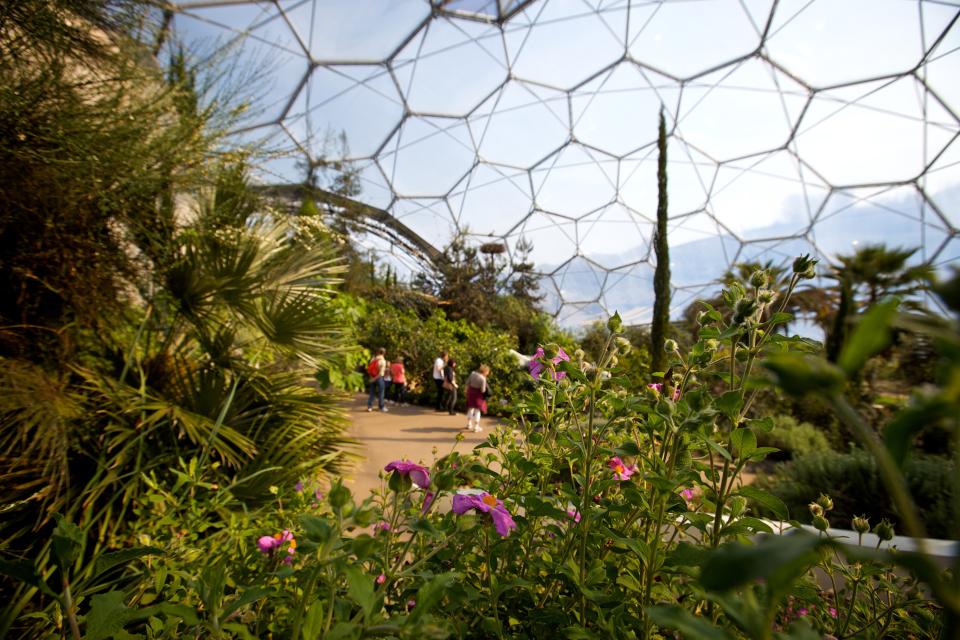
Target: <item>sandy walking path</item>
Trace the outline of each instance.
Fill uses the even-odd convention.
[[[467,452],[485,439],[486,435],[498,425],[496,418],[482,417],[483,433],[465,432],[466,416],[462,413],[452,416],[444,412],[436,412],[430,407],[408,405],[402,407],[388,404],[388,413],[377,412],[375,403],[373,412],[366,412],[367,394],[355,394],[347,403],[348,417],[351,422],[346,434],[360,444],[356,451],[361,456],[354,467],[344,474],[344,484],[352,490],[356,499],[361,500],[373,489],[380,486],[379,473],[390,461],[404,458],[430,466],[434,459],[434,448],[438,457],[445,455],[455,448],[461,452]],[[455,436],[464,433],[464,440],[458,443]]]

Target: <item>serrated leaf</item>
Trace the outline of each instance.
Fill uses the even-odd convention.
[[[748,428],[739,428],[730,433],[730,439],[732,447],[736,449],[738,454],[742,458],[749,458],[756,449],[757,443],[756,435]]]
[[[8,561],[0,559],[0,575],[4,575],[21,581],[31,586],[38,588],[45,594],[56,599],[57,596],[43,579],[32,562],[25,560]]]
[[[734,420],[738,415],[743,403],[742,393],[739,391],[732,390],[724,393],[723,395],[716,399],[715,404],[722,414],[729,418],[730,420]]]
[[[375,605],[376,599],[374,589],[375,582],[373,577],[355,565],[348,565],[344,570],[348,585],[348,594],[351,599],[359,605],[363,614],[365,622],[368,621]]]

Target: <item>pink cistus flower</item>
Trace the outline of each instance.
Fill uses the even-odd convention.
[[[636,468],[632,465],[628,465],[622,461],[620,457],[616,456],[610,459],[607,464],[614,474],[617,479],[622,481],[627,480],[636,472]]]
[[[419,487],[425,489],[429,487],[430,481],[428,470],[424,467],[415,463],[403,460],[389,462],[384,468],[384,471],[390,472],[391,471],[410,477],[411,481]]]
[[[534,380],[539,380],[542,372],[545,366],[544,361],[545,355],[543,347],[538,347],[528,364],[529,373]],[[570,356],[560,347],[558,353],[552,360],[553,365],[559,364],[562,361],[570,361]],[[566,377],[566,372],[554,372],[554,379],[559,380]]]
[[[277,533],[272,536],[263,536],[258,539],[257,545],[261,553],[265,555],[272,555],[277,549],[286,546],[286,553],[282,561],[287,564],[291,564],[293,562],[296,550],[296,539],[289,530],[285,530],[281,533]]]
[[[578,510],[567,510],[566,515],[576,523],[579,523],[581,520],[581,516]]]
[[[436,495],[432,492],[426,492],[421,510],[421,515],[426,514],[430,508]]]
[[[656,391],[659,393],[663,393],[663,383],[651,383],[647,385],[647,387]],[[673,397],[673,401],[679,400],[680,396],[680,392],[679,388],[674,388]]]
[[[498,534],[502,537],[508,536],[511,530],[516,529],[517,525],[510,514],[506,509],[502,501],[485,492],[478,495],[458,494],[453,496],[452,509],[455,514],[461,515],[470,510],[474,510],[490,515]]]
[[[377,585],[382,585],[386,580],[386,576],[382,573],[376,577],[375,581]]]

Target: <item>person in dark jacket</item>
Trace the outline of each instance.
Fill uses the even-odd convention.
[[[456,415],[455,408],[457,399],[456,362],[453,358],[449,358],[443,370],[443,382],[442,384],[445,394],[443,402],[443,408],[447,410],[450,415]]]

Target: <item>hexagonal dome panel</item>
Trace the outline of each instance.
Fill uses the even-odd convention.
[[[658,200],[657,114],[662,107],[667,125],[667,187],[674,311],[715,287],[716,279],[737,260],[788,261],[796,252],[811,252],[828,261],[867,242],[919,248],[914,258],[942,270],[960,263],[960,35],[960,6],[953,0],[706,0],[667,2],[639,0],[178,0],[160,61],[184,41],[203,57],[219,47],[249,81],[243,85],[250,108],[229,139],[264,152],[256,178],[271,183],[300,183],[310,161],[338,159],[359,178],[359,201],[387,212],[438,249],[466,230],[468,242],[502,241],[514,252],[521,238],[532,243],[535,272],[542,275],[543,307],[565,323],[579,323],[618,309],[627,321],[646,322],[652,305],[652,235]],[[401,245],[373,230],[356,240],[407,269],[422,268],[423,255],[402,255]],[[337,176],[321,165],[318,186],[332,188]],[[240,75],[227,73],[221,79],[226,89]]]

